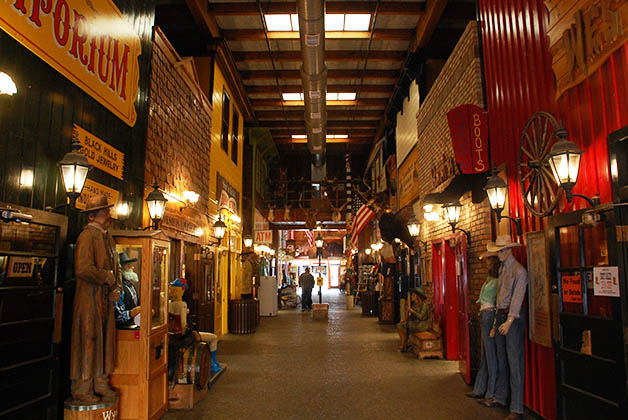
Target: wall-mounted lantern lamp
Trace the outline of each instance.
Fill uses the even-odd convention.
[[[571,202],[573,197],[579,197],[585,199],[592,207],[599,204],[599,197],[590,198],[584,195],[572,193],[572,188],[576,185],[579,169],[580,159],[582,152],[574,142],[567,140],[567,133],[565,129],[561,128],[556,133],[560,140],[554,144],[549,154],[549,161],[552,171],[557,183],[565,190],[567,201]]]
[[[248,234],[244,236],[243,241],[244,245],[246,248],[250,248],[252,246],[253,242],[253,240],[250,234]]]
[[[410,234],[414,240],[419,242],[420,243],[427,249],[427,244],[426,242],[419,239],[418,238],[420,234],[421,229],[421,225],[413,216],[407,223],[408,230]]]
[[[159,189],[159,186],[156,182],[153,186],[154,190],[149,193],[145,200],[147,204],[149,212],[150,217],[153,222],[153,228],[157,230],[160,222],[164,216],[166,204],[167,200],[164,195]]]
[[[17,94],[17,89],[16,85],[10,76],[4,72],[0,72],[0,94],[3,94],[11,96]]]
[[[222,220],[222,219],[219,215],[219,219],[215,222],[213,226],[214,230],[214,236],[219,240],[216,242],[212,244],[214,245],[219,245],[224,237],[225,235],[227,226],[226,225]]]
[[[192,204],[197,203],[199,199],[200,195],[199,194],[195,192],[190,190],[187,190],[182,193],[184,200]]]
[[[372,251],[371,248],[366,248],[365,251],[365,253],[367,256],[371,254]]]
[[[426,204],[422,207],[424,211],[423,216],[426,221],[436,221],[440,220],[440,216],[438,211],[436,211],[433,204]]]
[[[231,214],[230,218],[231,222],[237,224],[241,223],[241,218],[236,214]]]
[[[79,141],[75,139],[72,143],[72,151],[65,154],[63,158],[58,164],[65,191],[70,201],[69,206],[74,207],[77,199],[81,194],[86,179],[91,166],[85,156],[79,152],[82,147]]]
[[[493,170],[492,174],[488,179],[484,189],[488,197],[492,209],[495,213],[497,218],[497,222],[500,223],[502,218],[506,218],[514,222],[517,235],[522,235],[521,219],[503,215],[502,214],[505,204],[508,188],[507,183],[502,178],[497,175],[497,170]]]
[[[448,223],[452,226],[452,232],[454,233],[458,230],[462,232],[466,235],[467,239],[467,244],[468,242],[469,246],[471,241],[470,232],[459,228],[457,229],[456,226],[459,220],[461,209],[461,205],[458,201],[450,203],[444,204],[443,206]]]

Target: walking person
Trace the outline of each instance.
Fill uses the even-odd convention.
[[[305,267],[305,272],[300,275],[299,280],[299,285],[302,289],[302,312],[308,309],[312,310],[312,290],[314,286],[314,278],[310,271],[310,267]]]
[[[528,283],[527,270],[513,257],[512,248],[522,245],[511,241],[508,235],[498,236],[495,242],[487,245],[488,252],[498,252],[498,257],[502,265],[500,269],[497,302],[496,320],[497,332],[495,338],[498,360],[498,375],[494,400],[487,400],[485,405],[492,407],[507,404],[508,388],[509,383],[511,392],[510,413],[505,420],[516,420],[523,419],[525,366],[524,313],[522,306]]]
[[[488,271],[488,276],[481,289],[479,297],[476,303],[480,303],[480,315],[482,344],[481,361],[480,369],[476,377],[473,391],[466,394],[469,398],[483,398],[488,401],[493,400],[495,396],[496,381],[499,374],[498,371],[497,352],[495,340],[495,317],[499,270],[500,265],[497,253],[493,252],[485,252],[479,258],[485,260]]]

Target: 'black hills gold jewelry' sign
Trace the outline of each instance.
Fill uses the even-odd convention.
[[[0,6],[0,27],[19,42],[112,112],[130,126],[134,126],[137,116],[134,104],[138,92],[139,72],[138,58],[141,52],[140,37],[112,0],[4,0]]]
[[[581,83],[604,63],[612,53],[622,46],[628,39],[628,2],[624,0],[545,0],[550,16],[547,34],[549,38],[550,52],[552,56],[552,66],[556,80],[556,95],[557,99],[568,89]]]

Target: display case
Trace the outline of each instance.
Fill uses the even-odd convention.
[[[135,261],[126,268],[132,272],[124,275],[133,284],[139,296],[140,307],[139,316],[135,323],[117,330],[117,344],[116,367],[111,376],[111,385],[120,393],[120,419],[154,420],[159,418],[167,411],[167,325],[168,283],[170,244],[168,237],[160,231],[111,231],[112,235],[116,241],[118,254],[124,252],[128,258]]]

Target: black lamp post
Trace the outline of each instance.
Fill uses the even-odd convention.
[[[467,236],[467,242],[470,246],[471,239],[470,238],[470,233],[464,229],[456,228],[456,224],[458,223],[461,209],[461,205],[458,201],[447,204],[444,204],[443,208],[444,208],[447,219],[452,228],[452,232],[455,233],[457,229],[462,232]]]
[[[505,206],[505,202],[507,194],[508,187],[505,181],[497,175],[497,171],[494,169],[492,174],[488,179],[484,189],[486,192],[492,209],[495,213],[497,218],[497,222],[500,223],[502,218],[507,218],[514,222],[517,235],[522,235],[521,219],[508,216],[504,216],[501,214]]]
[[[322,267],[321,262],[324,241],[319,232],[317,238],[315,239],[315,243],[317,250],[318,259],[319,265],[318,273],[319,277],[322,277],[320,272]],[[319,287],[318,296],[319,294],[319,304],[322,304],[322,283]]]
[[[159,187],[156,182],[153,186],[154,190],[149,193],[145,200],[147,204],[149,212],[150,217],[153,222],[153,227],[156,231],[159,226],[159,222],[162,220],[165,210],[167,200],[161,191],[159,191]]]
[[[91,166],[85,156],[79,152],[82,147],[79,141],[75,139],[72,143],[72,151],[65,154],[63,158],[58,164],[65,191],[70,201],[69,206],[74,208],[77,199],[81,194],[86,179]]]

